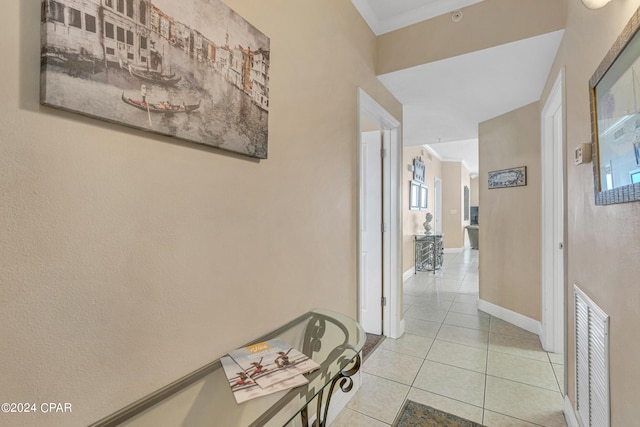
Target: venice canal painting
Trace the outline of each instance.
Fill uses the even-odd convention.
[[[42,0],[41,103],[54,107],[262,159],[267,158],[269,91],[270,39],[224,4],[218,0]]]

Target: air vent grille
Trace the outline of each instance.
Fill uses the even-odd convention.
[[[575,314],[576,372],[576,409],[578,419],[582,427],[610,427],[609,368],[608,332],[609,322],[609,316],[588,297],[578,286],[574,284]]]

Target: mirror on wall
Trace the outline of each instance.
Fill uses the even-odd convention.
[[[595,155],[593,166],[596,205],[602,205],[640,200],[640,35],[637,30],[639,14],[637,10],[634,17],[627,25],[593,76],[590,81],[592,135]]]

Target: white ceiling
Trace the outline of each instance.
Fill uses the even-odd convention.
[[[459,9],[484,0],[351,0],[375,34],[379,35]]]
[[[539,100],[554,58],[562,37],[563,30],[546,34],[382,75],[378,78],[403,105],[403,140],[405,146],[426,145],[444,161],[463,161],[473,176],[478,174],[478,150],[477,129],[479,123]],[[352,0],[373,31],[379,34],[459,9],[482,0]]]

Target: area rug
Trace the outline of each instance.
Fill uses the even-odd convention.
[[[382,335],[378,335],[367,333],[366,336],[366,341],[364,346],[362,350],[362,357],[363,361],[367,359],[376,348],[381,344],[385,337]]]
[[[400,412],[393,425],[395,427],[483,427],[482,425],[436,409],[425,405],[420,404],[408,399]]]

